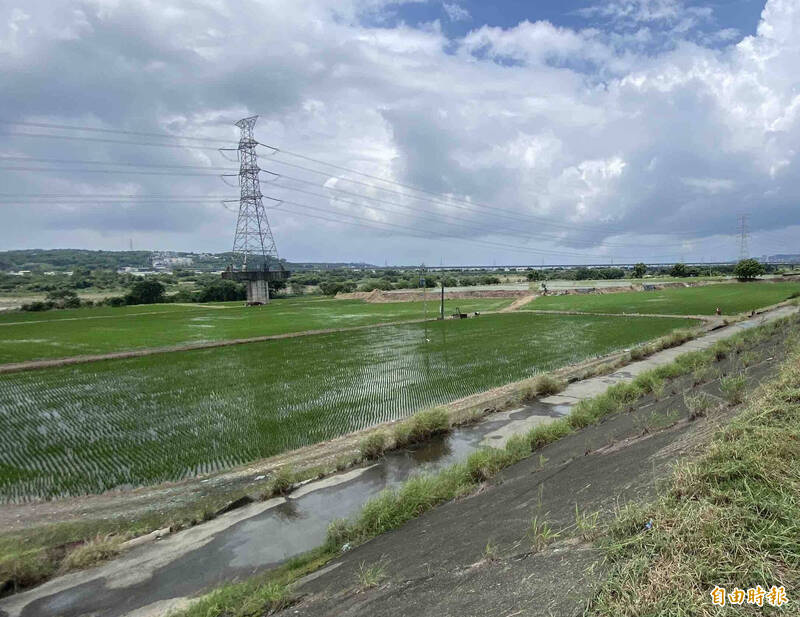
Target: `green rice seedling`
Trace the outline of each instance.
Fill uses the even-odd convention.
[[[527,306],[534,310],[572,310],[595,313],[703,315],[711,316],[719,306],[724,315],[732,315],[783,301],[798,290],[799,285],[795,282],[775,283],[735,283],[686,288],[668,288],[645,293],[641,292],[553,296],[538,297]]]
[[[403,445],[448,429],[447,414],[436,406],[577,361],[623,348],[662,334],[684,322],[676,319],[510,313],[477,319],[401,325],[93,363],[0,375],[0,389],[4,396],[0,425],[0,503],[101,492],[121,486],[138,486],[205,475],[386,422],[401,420],[389,439]],[[265,373],[263,366],[280,367]]]

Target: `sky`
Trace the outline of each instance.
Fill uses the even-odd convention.
[[[0,250],[31,248],[135,249],[222,252],[232,247],[239,198],[237,152],[238,131],[235,121],[255,114],[262,193],[279,255],[291,261],[346,261],[412,265],[624,263],[733,260],[741,254],[740,216],[746,215],[748,256],[800,252],[800,4],[795,0],[719,0],[715,2],[672,0],[508,0],[491,3],[478,0],[157,0],[0,1]]]

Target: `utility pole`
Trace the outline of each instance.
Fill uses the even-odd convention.
[[[749,214],[743,213],[738,216],[739,249],[739,259],[742,260],[749,258],[749,235],[748,222]]]

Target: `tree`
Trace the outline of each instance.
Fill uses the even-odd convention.
[[[246,290],[244,285],[228,279],[216,279],[206,285],[201,289],[198,297],[198,301],[203,302],[216,302],[242,300],[246,299]]]
[[[80,307],[80,300],[77,294],[73,290],[63,289],[48,292],[45,299],[53,308],[76,308]]]
[[[541,280],[545,278],[545,274],[539,270],[528,270],[526,273],[526,279],[529,281],[537,281]]]
[[[686,265],[683,263],[677,263],[672,266],[669,273],[671,277],[685,277],[689,276]]]
[[[144,279],[135,283],[125,297],[126,304],[150,304],[164,302],[164,296],[165,288],[163,284],[155,280],[149,279]]]
[[[643,278],[647,271],[647,268],[645,264],[641,262],[634,265],[632,277],[637,278]]]
[[[744,259],[738,262],[733,271],[736,277],[741,281],[748,281],[756,279],[758,276],[763,275],[766,271],[763,265],[755,259],[749,258],[751,259]]]

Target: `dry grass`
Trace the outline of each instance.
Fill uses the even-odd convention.
[[[115,536],[107,535],[98,535],[97,537],[79,546],[68,553],[62,563],[62,569],[67,570],[80,569],[90,567],[117,555],[120,551],[120,538]]]

